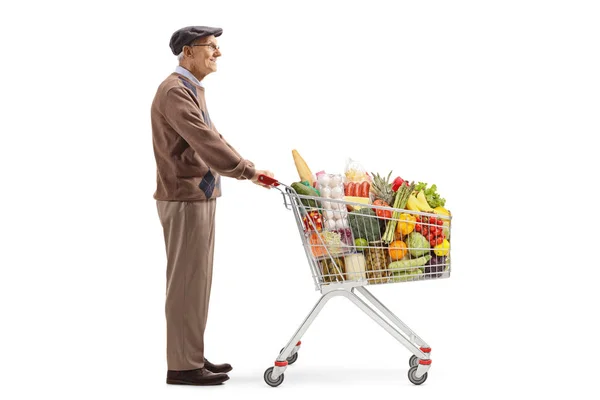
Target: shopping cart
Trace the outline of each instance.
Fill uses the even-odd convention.
[[[259,182],[274,187],[282,193],[285,207],[293,212],[316,287],[323,295],[286,345],[281,349],[274,366],[267,369],[264,374],[265,383],[273,387],[279,386],[284,380],[284,371],[297,360],[302,337],[327,302],[336,295],[346,297],[409,350],[413,354],[409,360],[408,379],[416,386],[426,381],[431,363],[431,347],[370,293],[365,287],[371,285],[445,278],[450,276],[450,247],[436,247],[434,252],[429,244],[417,244],[406,239],[414,230],[422,233],[424,238],[430,233],[443,231],[443,237],[450,239],[450,216],[396,209],[382,206],[298,194],[293,188],[265,175],[260,175]],[[389,235],[382,234],[390,222],[395,222],[394,240],[390,242]],[[325,218],[343,222],[335,224],[341,229],[331,229],[334,225],[323,223]],[[356,238],[354,232],[366,238]],[[388,318],[392,323],[385,320],[382,315]],[[364,296],[363,300],[357,294]]]

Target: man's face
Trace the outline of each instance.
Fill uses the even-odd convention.
[[[191,61],[193,68],[202,75],[205,76],[217,70],[217,58],[221,56],[216,38],[213,35],[201,38],[195,41],[190,45]]]

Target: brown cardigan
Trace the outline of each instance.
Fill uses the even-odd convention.
[[[240,179],[251,179],[255,173],[254,164],[241,156],[223,137],[212,124],[206,106],[203,87],[196,85],[185,77],[174,72],[162,82],[158,89],[151,107],[151,116],[154,152],[157,166],[157,188],[153,198],[158,200],[173,201],[201,201],[221,196],[220,175]]]

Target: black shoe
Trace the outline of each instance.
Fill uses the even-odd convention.
[[[213,373],[206,368],[201,368],[199,369],[179,371],[172,370],[168,370],[166,382],[168,384],[193,385],[203,386],[204,385],[218,385],[228,380],[229,376],[224,373]]]
[[[210,371],[210,372],[217,373],[226,373],[231,371],[232,370],[232,366],[231,365],[226,363],[224,364],[213,364],[210,362],[205,358],[204,359],[204,367]]]

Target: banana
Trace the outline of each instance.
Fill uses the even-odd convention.
[[[420,212],[421,210],[419,206],[419,202],[416,197],[412,194],[411,194],[407,202],[406,207],[408,210]]]
[[[433,212],[434,210],[429,205],[427,201],[423,191],[419,191],[419,192],[416,198],[419,203],[419,207],[422,211],[429,212]]]
[[[441,206],[439,206],[433,209],[434,213],[441,215],[447,216],[451,216],[450,211]]]

